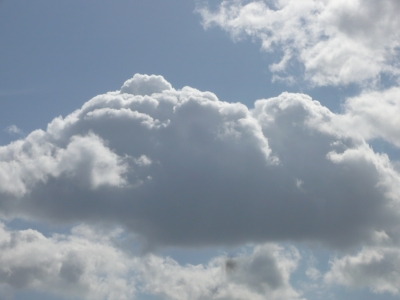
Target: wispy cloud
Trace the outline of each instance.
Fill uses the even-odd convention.
[[[15,125],[11,125],[7,127],[3,130],[6,132],[13,135],[15,134],[18,135],[22,135],[23,133],[23,131]]]

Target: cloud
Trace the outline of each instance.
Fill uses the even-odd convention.
[[[160,93],[166,90],[171,90],[172,88],[171,84],[165,80],[162,76],[152,75],[145,75],[135,74],[133,78],[126,81],[121,88],[121,93],[126,93],[138,95],[150,95],[154,93]]]
[[[331,263],[331,270],[325,276],[325,281],[329,284],[337,284],[355,288],[368,288],[375,293],[389,293],[396,295],[400,295],[400,251],[398,247],[388,246],[378,246],[376,247],[365,247],[357,255],[345,255],[344,257],[335,259]]]
[[[0,154],[2,158],[0,172],[0,176],[1,180],[0,187],[3,192],[7,194],[12,194],[19,197],[30,192],[30,190],[40,182],[44,183],[48,181],[49,177],[58,177],[62,176],[73,179],[80,185],[84,185],[85,187],[95,189],[103,185],[119,186],[125,184],[125,180],[123,176],[127,168],[123,160],[108,149],[101,138],[89,132],[84,136],[76,135],[71,137],[65,148],[60,148],[52,142],[48,141],[45,133],[41,131],[35,131],[28,136],[25,140],[19,140],[11,144],[7,147],[0,147]]]
[[[99,232],[85,225],[76,226],[69,235],[56,234],[48,238],[33,229],[14,231],[8,229],[2,224],[0,231],[0,297],[6,296],[5,291],[34,290],[74,299],[135,299],[138,292],[164,296],[170,299],[233,299],[237,300],[250,299],[300,299],[300,294],[289,284],[290,276],[297,266],[300,256],[296,248],[285,248],[272,244],[250,247],[247,251],[230,258],[223,255],[214,258],[206,265],[180,265],[171,258],[149,254],[142,256],[136,256],[123,251],[115,245],[123,233],[119,230],[108,232]]]
[[[21,135],[23,133],[21,129],[20,129],[15,125],[11,125],[7,127],[4,131],[5,131],[10,134],[14,134]]]
[[[400,9],[399,1],[393,0],[386,0],[382,1],[364,0],[339,1],[335,0],[309,0],[301,2],[294,0],[250,1],[227,0],[222,2],[216,11],[212,11],[206,7],[200,7],[196,10],[202,15],[204,28],[208,28],[215,25],[230,33],[234,40],[239,40],[248,36],[255,40],[261,41],[263,50],[277,53],[282,56],[280,61],[270,66],[270,70],[275,74],[274,79],[296,80],[303,78],[313,85],[346,85],[352,83],[372,83],[380,80],[380,75],[384,74],[398,78],[400,68],[398,59],[400,40],[398,30],[400,23],[398,16]]]
[[[386,231],[388,235],[397,236],[400,176],[387,156],[375,153],[363,138],[343,126],[340,115],[335,114],[306,95],[285,93],[275,98],[258,100],[252,110],[239,103],[220,102],[215,95],[188,87],[178,90],[171,88],[162,77],[137,75],[129,83],[136,82],[136,88],[151,95],[135,95],[118,91],[94,97],[77,110],[64,118],[59,117],[50,122],[46,131],[36,130],[23,139],[0,148],[0,207],[4,218],[20,217],[56,223],[69,224],[76,222],[112,224],[122,226],[142,239],[149,246],[239,245],[244,243],[289,240],[296,241],[314,241],[337,247],[369,243],[376,231]]]
[[[136,291],[131,269],[134,262],[122,251],[112,246],[109,236],[98,237],[90,228],[83,226],[76,227],[71,235],[55,235],[51,237],[46,237],[34,230],[10,231],[2,224],[0,231],[0,287],[0,297],[3,297],[1,290],[9,291],[32,290],[41,291],[67,297],[77,297],[81,299],[132,299]]]
[[[276,300],[281,299],[301,299],[300,293],[293,289],[290,284],[290,276],[297,267],[300,256],[297,248],[283,248],[271,243],[254,247],[251,251],[234,257],[219,256],[213,259],[206,265],[191,265],[181,266],[171,259],[167,259],[151,255],[141,267],[141,278],[146,284],[143,288],[152,293],[160,295],[170,299],[219,299],[223,300],[266,299]]]
[[[395,87],[382,91],[365,91],[360,95],[349,99],[345,102],[344,107],[345,112],[342,118],[341,122],[343,126],[353,131],[353,135],[360,135],[364,138],[370,140],[380,138],[397,147],[400,148],[400,134],[398,128],[400,128],[400,122],[398,117],[400,113],[400,88]]]

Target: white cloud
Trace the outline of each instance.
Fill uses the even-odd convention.
[[[376,247],[365,247],[357,255],[345,255],[344,257],[335,259],[331,263],[331,270],[325,276],[325,281],[329,284],[337,284],[355,288],[368,288],[377,293],[382,293],[387,292],[396,295],[400,295],[400,248],[391,246],[378,246]]]
[[[26,139],[16,141],[5,147],[0,147],[0,155],[1,159],[0,164],[0,187],[3,192],[18,196],[22,196],[29,192],[29,190],[41,182],[45,183],[51,176],[56,178],[62,176],[76,180],[87,187],[94,188],[104,185],[119,186],[126,184],[124,176],[127,171],[127,165],[124,160],[116,155],[105,145],[103,140],[98,136],[89,132],[84,136],[76,135],[71,137],[64,149],[49,140],[49,136],[41,130],[37,130],[29,135]]]
[[[397,0],[376,1],[372,0],[311,0],[302,1],[290,0],[254,1],[224,0],[220,5],[219,9],[214,12],[204,7],[196,10],[202,15],[204,28],[216,25],[227,31],[237,41],[249,35],[252,39],[261,41],[263,50],[270,52],[279,52],[282,56],[281,61],[270,66],[271,71],[275,73],[275,78],[285,78],[291,81],[298,76],[299,72],[313,85],[338,85],[354,83],[376,82],[382,74],[398,77],[400,68],[398,57],[400,42],[399,32],[400,22],[399,18],[400,6]],[[292,69],[298,69],[293,74]]]
[[[171,90],[172,88],[171,84],[165,80],[162,76],[152,75],[143,75],[135,74],[133,78],[126,81],[121,88],[121,93],[126,93],[138,95],[150,95],[154,93],[160,93],[166,90]]]
[[[108,237],[99,238],[93,235],[90,229],[83,227],[76,227],[73,235],[55,235],[48,238],[34,230],[9,231],[2,225],[0,229],[0,285],[3,290],[13,291],[30,289],[59,295],[67,297],[77,297],[81,299],[106,299],[110,300],[131,299],[135,294],[136,289],[132,274],[133,261],[126,256],[123,252],[112,246]],[[0,298],[4,298],[4,294],[0,294]]]
[[[169,258],[163,258],[152,255],[148,257],[141,267],[141,278],[146,284],[144,288],[152,293],[164,296],[168,299],[182,300],[187,299],[222,299],[226,300],[265,299],[277,300],[282,299],[300,299],[301,295],[290,286],[290,276],[297,267],[300,256],[296,248],[283,248],[273,244],[267,244],[253,248],[251,252],[229,258],[224,256],[214,258],[206,265],[192,265],[180,266],[173,260]]]
[[[207,265],[180,265],[171,258],[149,254],[142,256],[136,256],[127,253],[116,247],[113,242],[121,238],[121,232],[96,232],[92,228],[82,225],[75,227],[70,235],[54,235],[49,238],[34,230],[11,231],[2,224],[0,231],[0,299],[20,290],[34,290],[76,299],[136,299],[136,295],[139,291],[172,299],[191,299],[195,300],[208,299],[267,299],[275,300],[300,299],[300,294],[290,286],[290,276],[296,268],[300,257],[296,248],[284,248],[273,244],[269,244],[252,247],[246,252],[230,258],[223,255],[212,259]]]
[[[345,102],[344,107],[345,111],[339,122],[347,130],[351,130],[354,135],[358,135],[369,140],[379,138],[383,139],[392,144],[400,148],[400,117],[400,88],[395,87],[382,91],[364,91],[361,95],[349,99]]]
[[[319,270],[314,267],[310,267],[306,270],[306,274],[310,279],[315,281],[316,280],[320,278],[321,274]]]
[[[7,133],[12,134],[17,134],[19,135],[23,133],[22,130],[15,125],[12,125],[8,126],[5,130]]]
[[[3,216],[9,218],[20,216],[58,223],[86,222],[91,223],[104,222],[123,226],[141,237],[149,246],[238,244],[279,240],[316,241],[339,247],[372,241],[375,230],[384,230],[395,237],[398,224],[400,176],[387,156],[374,153],[362,136],[343,126],[342,115],[335,114],[306,95],[284,93],[278,97],[257,101],[253,110],[239,103],[220,102],[214,94],[186,87],[181,90],[170,88],[148,95],[134,95],[117,91],[97,96],[66,117],[53,119],[46,131],[36,130],[23,139],[0,148],[0,205]],[[151,86],[169,86],[161,76],[135,75],[134,80],[139,90],[147,90],[148,78],[153,78]]]

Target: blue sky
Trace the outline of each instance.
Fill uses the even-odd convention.
[[[249,106],[257,99],[275,96],[284,91],[300,91],[301,87],[272,84],[268,64],[272,60],[269,55],[260,52],[259,46],[248,41],[233,44],[227,34],[217,29],[203,30],[200,15],[194,13],[195,3],[191,1],[124,1],[109,1],[67,1],[53,1],[23,2],[2,1],[1,8],[2,70],[1,74],[2,128],[14,123],[27,131],[38,128],[44,128],[54,116],[67,114],[95,95],[119,88],[122,82],[136,73],[161,74],[176,87],[191,86],[216,93],[222,100],[234,102],[239,101]],[[343,99],[343,92],[328,87],[328,103],[333,108],[337,108],[337,98]],[[2,132],[2,141],[9,138]]]
[[[397,1],[343,0],[195,1],[170,0],[72,1],[20,1],[2,0],[0,4],[0,239],[0,299],[256,299],[397,299],[400,294],[400,238],[398,231],[400,224],[400,142],[398,114],[400,110],[399,5]]]
[[[250,43],[241,43],[234,46],[225,33],[217,30],[204,31],[200,23],[200,16],[193,13],[195,4],[190,1],[104,1],[100,3],[96,1],[57,1],[21,2],[3,1],[2,6],[2,71],[2,103],[13,103],[2,118],[4,126],[14,122],[24,128],[26,115],[33,111],[43,111],[47,116],[29,117],[32,128],[43,127],[56,115],[69,113],[94,95],[119,88],[124,81],[136,73],[161,74],[177,87],[201,85],[200,90],[211,90],[220,94],[222,99],[232,99],[243,102],[249,95],[242,90],[251,90],[254,95],[247,100],[250,104],[268,92],[269,76],[266,72],[267,66],[257,46]],[[15,116],[21,119],[10,119],[10,110],[16,110]],[[20,107],[13,102],[25,102]],[[47,108],[44,111],[38,107],[41,105]],[[26,108],[26,112],[21,112],[21,108]]]

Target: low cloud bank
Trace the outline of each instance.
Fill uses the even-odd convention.
[[[141,256],[130,254],[117,247],[115,243],[123,239],[121,230],[109,232],[99,232],[90,227],[83,225],[73,228],[71,234],[46,237],[34,230],[13,231],[8,229],[1,223],[0,234],[0,298],[12,298],[14,291],[35,290],[61,297],[79,299],[105,299],[109,300],[140,299],[140,293],[152,294],[175,300],[191,299],[198,300],[204,299],[237,300],[256,299],[289,300],[300,300],[300,294],[289,283],[290,276],[297,266],[300,256],[296,248],[285,248],[272,244],[267,244],[254,247],[234,257],[229,258],[223,255],[214,258],[206,265],[179,265],[174,259],[150,254]]]

